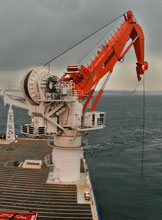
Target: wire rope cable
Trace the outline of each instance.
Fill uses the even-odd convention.
[[[102,39],[101,37],[99,41],[97,41],[97,42],[93,47],[89,49],[89,51],[84,54],[79,60],[78,62],[77,60],[77,64],[81,63],[82,60],[89,55],[96,46],[103,40],[105,36],[109,34],[110,32],[114,27],[117,23],[117,22],[105,33],[104,34],[102,37]]]
[[[114,19],[110,22],[106,24],[100,28],[98,29],[94,32],[81,40],[75,44],[65,50],[50,60],[43,65],[44,66],[45,66],[52,62],[64,54],[80,44],[94,35],[98,32],[102,30],[107,27],[107,26],[111,24],[123,16],[123,14]]]
[[[145,78],[143,74],[143,114],[142,129],[142,156],[141,160],[142,158],[141,163],[141,170],[143,173],[144,167],[144,149],[145,145],[144,147],[145,143]]]

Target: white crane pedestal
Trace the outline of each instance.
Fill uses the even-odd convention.
[[[77,136],[76,138],[73,136],[68,136],[64,135],[54,137],[54,147],[52,153],[52,158],[54,166],[53,169],[52,177],[52,181],[57,182],[75,182],[79,180],[80,180],[80,168],[81,148],[81,136]]]
[[[80,147],[76,148],[68,148],[54,147],[52,154],[54,165],[52,177],[52,181],[57,182],[75,182],[79,180],[80,180],[80,163],[81,149]]]

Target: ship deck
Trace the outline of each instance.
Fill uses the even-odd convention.
[[[8,145],[0,145],[0,210],[5,210],[19,212],[37,212],[40,220],[50,219],[67,220],[67,219],[74,220],[87,220],[98,219],[94,217],[91,202],[84,201],[83,199],[78,199],[82,195],[77,195],[83,191],[87,186],[83,185],[73,184],[48,184],[46,183],[49,172],[49,168],[44,164],[41,169],[25,169],[21,167],[14,166],[14,161],[22,162],[27,159],[38,160],[44,160],[45,155],[51,153],[51,149],[44,140],[29,140],[31,139],[23,140],[19,139],[17,143],[12,144]],[[83,164],[82,161],[81,173],[84,173]]]

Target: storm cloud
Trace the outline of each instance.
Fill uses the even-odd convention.
[[[162,1],[140,0],[90,0],[0,0],[0,74],[1,78],[0,83],[0,88],[14,87],[18,86],[25,71],[32,66],[38,66],[42,65],[69,47],[78,42],[85,37],[92,33],[105,24],[127,11],[132,10],[138,22],[142,27],[145,35],[146,43],[146,59],[149,63],[149,69],[146,74],[146,86],[148,90],[161,89],[161,85],[162,79],[160,70],[162,53],[161,39],[162,33],[161,24],[162,16],[161,11],[162,5]],[[113,89],[132,89],[136,82],[135,64],[136,60],[134,52],[129,52],[126,56],[124,64],[119,64],[114,68],[114,72],[109,84],[108,88]],[[96,43],[107,30],[105,30],[96,36],[61,57],[55,62],[51,64],[55,72],[59,74],[64,71],[67,65],[75,64]],[[95,54],[94,51],[84,58],[82,63],[86,65]]]

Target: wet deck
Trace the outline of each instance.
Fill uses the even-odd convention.
[[[46,184],[47,177],[49,172],[49,168],[44,165],[40,170],[32,169],[25,169],[17,167],[12,165],[14,161],[24,161],[25,159],[44,160],[45,155],[49,154],[51,152],[51,148],[48,147],[45,141],[19,140],[19,142],[15,144],[9,145],[0,145],[0,202],[0,209],[3,210],[28,212],[30,211],[37,212],[40,220],[48,219],[71,220],[92,220],[92,213],[90,204],[79,204],[77,201],[77,185],[73,184]],[[81,169],[83,173],[83,166]]]

